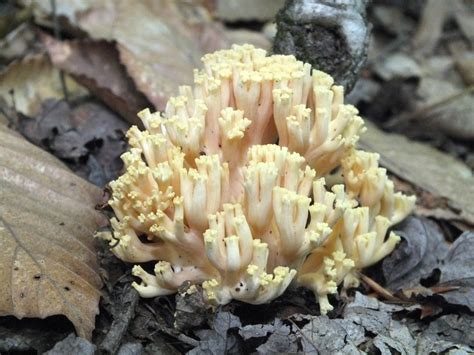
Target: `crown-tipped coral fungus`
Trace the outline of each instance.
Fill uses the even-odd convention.
[[[395,193],[393,183],[387,178],[386,171],[378,166],[378,155],[356,150],[355,144],[364,128],[356,108],[343,103],[343,88],[334,84],[331,77],[290,56],[266,56],[266,52],[246,44],[205,55],[203,70],[195,71],[194,87],[180,87],[179,96],[170,98],[163,113],[139,112],[145,131],[132,127],[127,134],[131,148],[123,156],[126,172],[110,185],[112,192],[110,203],[117,217],[111,220],[113,233],[101,235],[113,243],[112,251],[121,259],[135,263],[155,261],[154,275],[135,265],[132,273],[142,281],[133,285],[143,297],[150,297],[175,293],[183,282],[202,283],[208,302],[223,305],[233,299],[255,304],[267,302],[281,295],[290,284],[303,285],[313,290],[324,313],[331,309],[327,296],[336,292],[339,284],[358,285],[357,270],[374,264],[392,251],[399,239],[393,232],[386,236],[387,229],[404,218],[413,208],[414,198]],[[325,177],[329,174],[339,174],[341,184],[326,185]]]

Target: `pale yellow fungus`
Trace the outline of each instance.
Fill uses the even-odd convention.
[[[233,299],[255,304],[267,302],[281,295],[290,284],[306,286],[314,291],[323,314],[332,309],[327,296],[337,292],[338,284],[347,287],[358,285],[358,271],[379,261],[394,249],[400,238],[391,232],[386,238],[387,229],[404,218],[413,209],[414,199],[396,192],[384,169],[379,167],[377,154],[356,150],[355,145],[364,128],[356,108],[343,103],[343,88],[334,84],[331,77],[290,56],[266,56],[266,52],[245,44],[203,56],[204,69],[195,71],[194,87],[180,87],[179,96],[170,98],[163,114],[143,110],[138,114],[147,130],[132,127],[127,134],[131,148],[122,157],[127,171],[111,184],[112,196],[109,203],[117,216],[111,220],[113,232],[100,235],[110,240],[113,252],[124,261],[137,263],[157,261],[153,275],[136,265],[132,273],[142,281],[133,285],[144,298],[175,293],[183,282],[202,284],[208,301],[214,304],[224,304]],[[326,179],[337,168],[343,184],[326,186]]]

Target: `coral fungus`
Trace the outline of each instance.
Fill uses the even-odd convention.
[[[399,240],[395,234],[386,235],[389,227],[403,219],[413,208],[414,198],[395,193],[393,183],[387,178],[386,171],[378,166],[378,155],[356,150],[355,145],[364,128],[356,108],[343,103],[343,88],[334,84],[331,77],[290,56],[266,56],[266,52],[246,44],[205,55],[203,70],[195,71],[194,87],[180,87],[179,96],[170,98],[163,113],[139,112],[145,131],[132,127],[127,134],[131,148],[123,156],[126,172],[110,185],[113,193],[109,203],[117,215],[111,222],[114,232],[101,235],[110,240],[115,254],[127,262],[139,263],[155,261],[154,276],[136,265],[132,272],[142,280],[133,285],[143,297],[150,297],[175,293],[183,282],[202,283],[206,297],[212,304],[224,304],[233,299],[255,304],[267,302],[281,295],[290,284],[303,285],[313,290],[324,314],[332,308],[326,296],[336,292],[338,285],[351,286],[358,284],[357,270],[374,264],[392,251]],[[341,184],[328,185],[324,179],[329,175]]]

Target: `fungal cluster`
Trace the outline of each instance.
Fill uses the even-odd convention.
[[[113,252],[122,260],[136,264],[132,273],[142,281],[133,285],[144,298],[175,293],[184,281],[201,284],[208,301],[213,304],[225,304],[234,299],[254,304],[265,303],[279,296],[291,285],[304,286],[314,291],[323,314],[332,309],[327,296],[337,292],[339,284],[348,287],[358,285],[358,271],[379,261],[393,250],[400,238],[387,230],[411,213],[415,199],[396,192],[384,169],[379,167],[377,154],[356,150],[355,145],[364,128],[356,107],[344,104],[343,87],[334,84],[332,77],[290,56],[277,55],[267,56],[266,51],[243,45],[205,55],[202,70],[194,70],[194,87],[180,87],[178,96],[170,98],[163,113],[139,112],[145,131],[132,126],[127,135],[131,149],[122,156],[126,169],[124,174],[110,184],[112,195],[109,203],[117,216],[111,220],[113,232],[100,234],[111,242]],[[156,262],[153,274],[147,273],[139,263]]]

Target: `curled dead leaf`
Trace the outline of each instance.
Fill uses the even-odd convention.
[[[113,110],[128,120],[131,124],[139,124],[136,113],[150,105],[143,95],[138,92],[132,80],[127,74],[124,66],[120,63],[118,51],[113,43],[102,41],[79,40],[73,41],[59,41],[47,35],[42,35],[41,38],[54,65],[68,73],[78,82],[85,86],[92,93],[99,98]]]

